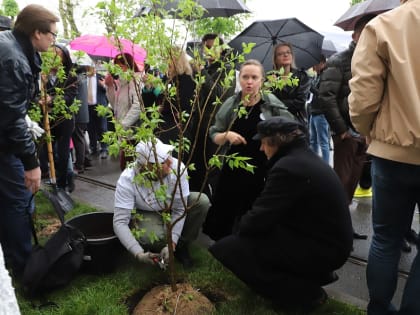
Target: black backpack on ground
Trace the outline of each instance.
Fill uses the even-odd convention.
[[[32,231],[35,243],[33,250],[25,268],[22,280],[24,291],[29,297],[40,296],[56,288],[66,285],[75,277],[81,266],[83,259],[84,251],[86,244],[86,239],[82,232],[70,225],[64,223],[64,216],[56,210],[62,224],[58,231],[50,237],[43,247],[38,242],[32,216],[33,215],[29,215],[32,227]]]

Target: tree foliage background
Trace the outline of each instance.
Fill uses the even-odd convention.
[[[0,9],[0,14],[10,17],[13,21],[17,15],[19,11],[19,8],[17,2],[14,0],[3,0],[2,3],[2,5]]]

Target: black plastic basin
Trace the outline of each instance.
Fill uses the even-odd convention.
[[[93,273],[108,273],[114,271],[117,264],[117,259],[123,248],[113,230],[113,213],[105,212],[92,212],[73,217],[66,222],[68,224],[80,230],[85,236],[87,240],[87,245],[85,250],[84,259],[82,266],[82,270]]]

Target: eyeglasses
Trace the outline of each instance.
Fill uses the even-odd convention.
[[[278,52],[277,54],[278,56],[282,56],[286,57],[287,56],[292,55],[291,51],[286,51],[284,52]]]
[[[56,39],[58,35],[58,34],[51,31],[47,31],[47,33],[51,33],[49,34],[53,35],[54,39]]]

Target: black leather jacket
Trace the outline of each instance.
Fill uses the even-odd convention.
[[[35,168],[39,165],[36,155],[36,146],[28,129],[25,117],[30,102],[33,101],[38,94],[39,89],[38,82],[41,60],[39,54],[34,49],[28,37],[15,31],[5,31],[0,33],[0,154],[14,154],[22,160],[25,170],[30,170]]]
[[[273,89],[272,93],[285,104],[288,110],[300,121],[306,123],[307,118],[306,107],[306,103],[310,90],[311,84],[311,80],[307,74],[305,70],[292,68],[291,70],[293,79],[296,78],[298,79],[298,85],[292,86],[285,85],[281,90],[277,89]],[[266,74],[269,75],[270,71]]]
[[[317,99],[318,104],[323,110],[333,133],[337,134],[341,134],[345,132],[350,128],[354,130],[354,128],[350,120],[349,111],[349,107],[347,98],[350,93],[349,83],[348,83],[351,78],[351,61],[355,47],[355,43],[352,41],[348,49],[334,55],[327,60],[327,67],[322,74],[319,88],[318,101]]]

